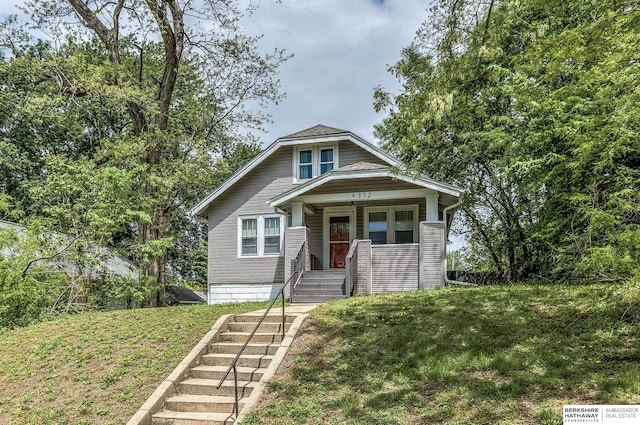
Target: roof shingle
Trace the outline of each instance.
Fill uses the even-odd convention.
[[[336,128],[330,127],[320,124],[317,125],[300,131],[299,131],[280,138],[282,139],[303,138],[333,135],[337,134],[348,133],[348,131]]]

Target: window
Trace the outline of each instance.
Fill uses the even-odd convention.
[[[294,161],[295,181],[301,181],[310,179],[334,170],[337,166],[338,160],[337,161],[338,152],[337,145],[332,146],[315,147],[299,147],[294,150]]]
[[[279,255],[282,249],[283,233],[282,217],[279,215],[261,215],[257,216],[251,216],[239,217],[239,241],[238,252],[239,256],[252,256]]]
[[[387,244],[387,213],[383,211],[378,212],[369,212],[368,231],[368,236],[371,240],[373,244]]]
[[[375,207],[364,207],[365,223],[365,237],[371,240],[373,244],[396,244],[413,243],[417,241],[418,207],[416,204],[411,206]]]
[[[242,255],[257,254],[257,218],[248,218],[242,220],[242,231],[241,236],[242,242],[241,249]]]
[[[300,179],[309,179],[313,177],[313,173],[312,150],[301,150],[299,153],[299,175],[298,173]]]
[[[264,253],[267,254],[280,253],[280,243],[281,239],[280,234],[280,217],[265,217],[264,220]]]
[[[320,149],[320,173],[321,175],[333,170],[334,166],[333,157],[333,148],[329,149]]]
[[[413,242],[414,227],[413,210],[401,210],[399,211],[395,211],[395,244],[409,243]]]

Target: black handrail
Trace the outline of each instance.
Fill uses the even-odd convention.
[[[258,322],[240,350],[217,385],[217,390],[221,387],[232,369],[234,373],[235,403],[234,408],[236,420],[239,415],[237,373],[236,364],[251,340],[277,300],[282,294],[282,341],[285,337],[285,300],[284,291],[287,285],[291,283],[294,277],[299,278],[305,267],[305,255],[306,243],[304,240],[300,245],[295,259],[291,261],[292,268],[290,277],[289,277]],[[296,285],[291,284],[291,293]]]

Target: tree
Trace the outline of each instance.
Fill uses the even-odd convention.
[[[278,81],[274,78],[278,65],[288,58],[281,50],[262,57],[256,50],[257,38],[244,35],[238,30],[241,12],[233,1],[123,0],[112,2],[69,0],[63,3],[33,0],[26,5],[37,25],[46,26],[62,42],[44,61],[41,84],[49,84],[58,94],[49,100],[63,116],[77,118],[82,136],[96,141],[92,148],[83,150],[79,156],[58,156],[46,164],[47,182],[40,187],[39,201],[51,203],[50,191],[58,194],[59,203],[50,206],[68,214],[57,214],[66,231],[72,226],[99,231],[108,227],[110,236],[132,234],[137,239],[128,245],[141,265],[149,287],[155,288],[149,299],[149,306],[161,305],[167,257],[182,231],[187,207],[217,182],[229,175],[237,164],[236,148],[248,154],[238,155],[243,159],[256,152],[252,139],[241,129],[258,128],[269,117],[260,110],[254,111],[246,107],[249,101],[263,106],[280,100]],[[77,187],[67,170],[81,170],[84,164],[90,164],[96,183],[110,182],[110,191],[100,203],[100,185],[87,192],[95,195],[75,198],[57,189]],[[12,63],[29,52],[16,43],[4,43],[12,47]],[[66,183],[56,186],[52,172],[55,167],[68,177]],[[76,209],[60,208],[66,201]],[[201,19],[196,24],[191,17]]]
[[[621,280],[631,272],[630,265],[638,259],[637,227],[638,147],[638,114],[630,105],[637,103],[639,74],[633,48],[638,42],[639,11],[628,1],[606,1],[594,3],[538,0],[529,2],[504,1],[485,3],[473,1],[440,2],[432,11],[433,22],[429,20],[392,70],[404,83],[403,92],[394,97],[380,89],[376,94],[378,108],[390,107],[390,116],[376,129],[387,148],[399,154],[413,169],[457,183],[466,189],[462,211],[477,248],[491,260],[495,268],[514,280],[536,277],[570,277]]]

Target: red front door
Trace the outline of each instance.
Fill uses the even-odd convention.
[[[350,228],[351,224],[349,215],[343,216],[333,216],[329,217],[329,248],[330,268],[344,268],[347,254],[348,254],[350,241]]]

